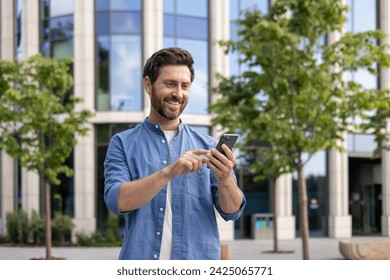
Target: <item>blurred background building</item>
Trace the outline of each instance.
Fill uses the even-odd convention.
[[[147,58],[161,47],[176,46],[187,49],[194,55],[196,77],[191,89],[191,98],[182,118],[184,122],[205,133],[218,137],[219,132],[210,125],[212,116],[207,108],[214,98],[207,89],[216,85],[215,73],[230,74],[239,74],[245,66],[238,64],[236,55],[226,56],[216,41],[237,38],[235,20],[241,16],[240,12],[255,6],[266,14],[272,1],[264,0],[78,0],[0,0],[0,59],[25,59],[39,52],[48,57],[62,58],[73,57],[74,94],[84,99],[84,107],[97,113],[89,125],[91,130],[87,137],[80,138],[67,162],[76,171],[73,178],[62,177],[60,187],[53,187],[53,210],[72,216],[78,233],[91,234],[106,227],[107,210],[103,200],[104,179],[103,174],[103,163],[109,140],[113,134],[132,127],[148,116],[150,104],[142,88],[142,68]],[[311,236],[324,236],[343,238],[359,235],[377,235],[390,236],[390,152],[382,152],[382,156],[372,160],[372,152],[376,146],[372,135],[348,134],[344,142],[347,152],[323,151],[316,154],[305,167],[309,197],[309,220]],[[23,209],[30,213],[34,209],[44,214],[44,200],[43,185],[37,174],[25,170],[4,152],[0,152],[0,235],[5,234],[5,213]],[[272,217],[265,215],[271,211],[269,182],[255,183],[246,165],[238,164],[236,172],[240,186],[246,195],[248,203],[243,216],[236,222],[220,223],[221,239],[254,238],[254,228],[265,226],[252,217],[267,217],[265,227],[272,227]],[[388,35],[390,28],[390,7],[387,0],[344,0],[350,6],[344,31],[357,32],[382,28]],[[278,178],[279,239],[293,239],[299,232],[297,188],[295,173]],[[390,88],[389,72],[383,72],[379,80],[362,71],[353,76],[346,76],[371,87]],[[337,39],[338,34],[330,34],[323,43]]]

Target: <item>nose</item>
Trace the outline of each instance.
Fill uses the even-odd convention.
[[[183,91],[181,87],[179,86],[177,86],[172,93],[172,94],[175,98],[180,99],[183,97]]]

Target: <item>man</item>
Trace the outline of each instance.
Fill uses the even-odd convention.
[[[146,62],[143,73],[143,85],[151,100],[151,109],[148,117],[136,127],[114,135],[110,141],[104,165],[105,169],[105,191],[104,196],[107,206],[113,213],[124,215],[125,223],[123,245],[118,259],[220,259],[220,242],[214,208],[226,220],[236,220],[241,214],[245,204],[245,198],[237,186],[233,170],[236,161],[234,154],[225,144],[222,148],[226,156],[215,149],[216,141],[210,136],[201,134],[181,122],[179,117],[186,106],[189,99],[191,83],[194,79],[193,58],[188,51],[178,48],[167,48],[156,52]]]

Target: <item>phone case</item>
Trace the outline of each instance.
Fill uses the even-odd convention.
[[[233,148],[238,138],[238,134],[223,134],[220,139],[216,147],[216,149],[222,153],[223,154],[225,154],[221,148],[222,144],[226,144],[230,149],[234,149]]]

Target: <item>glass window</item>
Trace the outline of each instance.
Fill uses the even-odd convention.
[[[111,0],[110,3],[110,9],[113,10],[135,10],[140,11],[141,9],[141,1],[139,0]]]
[[[99,34],[108,34],[109,32],[109,13],[96,13],[96,21],[95,19],[96,25],[96,33]]]
[[[350,9],[347,13],[347,21],[345,25],[346,31],[354,33],[368,31],[377,29],[377,14],[376,1],[354,0],[347,0],[346,3]],[[378,81],[377,77],[371,74],[365,70],[360,69],[350,73],[346,73],[346,80],[352,80],[356,81],[360,84],[367,89],[373,89],[378,88]],[[360,118],[355,118],[357,119],[351,121],[356,123],[361,122]],[[368,147],[371,148],[371,145]]]
[[[108,11],[106,12],[96,12],[96,43],[97,47],[96,56],[96,109],[99,111],[140,111],[142,108],[143,92],[142,83],[142,41],[141,37],[142,31],[142,22],[141,7],[142,1],[138,0],[95,0],[96,11]]]
[[[311,236],[325,236],[327,233],[327,224],[324,218],[327,216],[328,210],[328,193],[327,180],[326,153],[325,151],[321,151],[312,155],[309,161],[304,165],[304,175],[306,180],[308,201],[308,208],[309,228]],[[296,171],[293,175],[293,213],[299,213],[297,184],[298,186]],[[298,225],[299,221],[297,221]]]
[[[345,27],[347,32],[362,32],[372,30],[377,30],[377,20],[376,16],[377,12],[376,5],[376,1],[358,0],[347,0],[347,4],[349,8],[347,15],[347,21]]]
[[[64,15],[73,14],[74,12],[74,0],[65,0],[67,1],[61,0],[50,0],[50,15],[51,17],[55,17]]]
[[[175,17],[171,15],[165,15],[164,18],[164,27],[163,25],[164,31],[164,35],[167,37],[171,37],[175,36],[176,33],[175,28]]]
[[[111,28],[110,28],[112,33],[116,33],[137,34],[141,34],[141,14],[138,12],[113,12],[115,13],[111,13]]]
[[[255,8],[259,10],[263,13],[267,13],[269,8],[268,0],[230,0],[230,39],[234,41],[238,41],[239,39],[237,33],[239,26],[234,22],[238,19],[242,17],[245,10],[249,9],[253,9]],[[248,66],[239,63],[240,55],[234,52],[229,53],[230,59],[230,75],[237,75],[243,72],[248,69]]]
[[[95,3],[95,7],[97,11],[105,11],[109,9],[109,0],[96,0]]]
[[[99,36],[97,42],[97,73],[96,78],[97,90],[97,94],[96,107],[98,111],[110,111],[109,81],[109,46],[110,48],[109,40],[109,36]]]
[[[66,41],[61,41],[53,42],[52,45],[52,57],[58,59],[68,58],[72,58],[73,56],[73,41],[71,40],[64,40]]]
[[[175,13],[175,0],[162,0],[164,1],[163,6],[164,12],[165,14],[172,13],[172,14]]]
[[[177,22],[176,26],[177,30],[177,36],[183,38],[187,38],[203,40],[207,40],[208,38],[208,23],[207,19],[200,18],[180,17],[179,16],[176,18]]]
[[[73,57],[73,38],[74,34],[73,31],[74,27],[73,4],[74,1],[68,1],[69,6],[67,6],[61,2],[56,0],[54,1],[44,0],[40,2],[42,34],[41,37],[41,52],[43,56],[48,57],[64,58],[65,57]],[[61,13],[55,11],[63,9]]]
[[[248,9],[252,9],[254,8],[258,9],[262,12],[264,13],[268,12],[269,7],[268,2],[268,0],[230,0],[230,19],[232,20],[240,18],[242,16],[242,12]]]
[[[73,38],[73,14],[72,16],[68,16],[53,18],[50,21],[49,28],[50,26],[50,40],[54,41],[55,40],[60,40],[69,39]]]
[[[22,49],[22,21],[22,2],[21,0],[17,0],[16,5],[16,16],[17,20],[16,29],[16,51],[17,57],[20,61],[22,58],[22,54],[23,56]]]
[[[378,146],[375,140],[375,136],[374,135],[366,134],[348,134],[347,140],[348,150],[350,152],[357,152],[372,153],[377,147]]]
[[[190,1],[186,0],[177,0],[177,11],[176,9],[177,14],[189,16],[193,16],[206,17],[208,16],[208,6],[207,8],[208,2],[209,1],[205,0]]]
[[[141,110],[142,102],[142,80],[141,71],[142,57],[140,37],[136,36],[112,36],[111,40],[110,57],[110,91],[111,95],[110,100],[111,106],[111,110],[116,111],[137,111]]]

